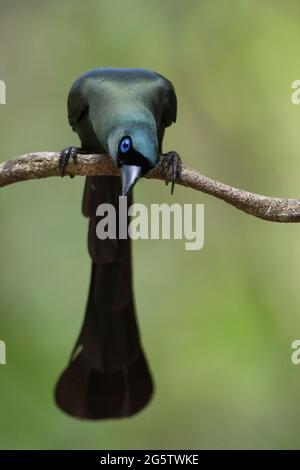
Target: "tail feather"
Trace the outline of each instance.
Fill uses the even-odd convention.
[[[89,295],[84,322],[69,364],[59,379],[55,392],[56,403],[67,413],[78,418],[93,419],[102,419],[129,416],[137,412],[147,404],[153,392],[153,386],[151,376],[140,342],[132,291],[131,254],[131,239],[115,240],[99,240],[96,235],[96,208],[102,202],[114,204],[117,212],[118,196],[120,192],[120,180],[115,177],[88,177],[86,185],[83,204],[83,213],[90,218],[88,244],[93,263]]]
[[[143,353],[140,353],[133,363],[123,369],[111,373],[107,372],[101,372],[90,367],[82,353],[80,353],[69,365],[60,378],[55,391],[55,396],[57,404],[68,414],[77,418],[94,420],[102,419],[128,417],[136,413],[144,407],[151,398],[153,391],[153,386],[149,370]]]

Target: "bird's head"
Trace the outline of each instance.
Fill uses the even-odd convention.
[[[132,189],[138,179],[154,167],[157,163],[159,159],[159,149],[156,126],[154,118],[143,121],[128,122],[123,125],[119,125],[111,131],[108,140],[108,151],[119,167],[121,171],[122,187],[122,195],[127,195]]]

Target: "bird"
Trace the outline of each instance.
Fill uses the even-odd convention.
[[[76,163],[78,153],[109,154],[120,169],[120,176],[87,176],[85,184],[82,206],[83,215],[89,218],[88,248],[92,263],[90,286],[83,324],[68,364],[58,380],[55,390],[55,399],[58,406],[67,414],[80,419],[97,420],[129,417],[143,409],[151,399],[154,388],[152,376],[141,342],[133,291],[131,241],[129,237],[125,239],[98,239],[96,232],[97,218],[96,210],[99,205],[105,203],[113,204],[119,221],[119,196],[127,197],[128,206],[132,203],[132,189],[141,176],[160,164],[165,129],[176,122],[177,100],[174,87],[170,81],[156,72],[139,68],[96,68],[81,75],[73,84],[70,90],[67,103],[69,124],[80,139],[81,147],[69,146],[60,153],[59,168],[63,177],[66,173],[70,158]],[[181,173],[181,159],[176,152],[165,153],[162,167],[167,183],[171,181],[173,192],[175,180]]]

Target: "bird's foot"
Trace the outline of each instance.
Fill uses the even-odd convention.
[[[60,153],[58,166],[62,177],[66,175],[66,169],[68,165],[70,158],[72,159],[75,166],[77,162],[77,158],[78,154],[87,153],[81,148],[80,148],[73,146],[69,146],[61,151]],[[75,175],[70,175],[71,178],[75,177],[73,176]]]
[[[162,173],[165,178],[165,184],[168,185],[171,181],[171,194],[173,194],[174,190],[175,183],[177,178],[180,178],[182,167],[182,162],[181,158],[178,153],[174,151],[170,151],[162,155],[161,165]]]

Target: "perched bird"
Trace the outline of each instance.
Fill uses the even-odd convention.
[[[144,407],[150,399],[153,391],[153,385],[147,362],[141,345],[135,312],[132,283],[131,250],[131,238],[99,240],[96,233],[96,208],[103,203],[114,204],[118,215],[118,199],[121,194],[128,196],[128,206],[132,199],[132,189],[138,178],[158,164],[162,150],[162,144],[165,128],[176,122],[177,102],[175,92],[171,82],[157,73],[142,69],[125,69],[99,68],[86,73],[76,80],[72,86],[68,98],[68,116],[70,125],[80,138],[81,148],[69,147],[62,151],[59,164],[63,177],[70,157],[75,161],[78,153],[108,153],[120,168],[121,177],[111,176],[87,176],[83,199],[83,214],[89,218],[88,247],[92,262],[91,281],[84,322],[67,367],[59,379],[55,393],[57,404],[67,413],[78,418],[91,419],[118,418],[132,415]],[[179,156],[174,152],[169,152],[165,157],[163,168],[172,185],[180,172],[181,164]]]

